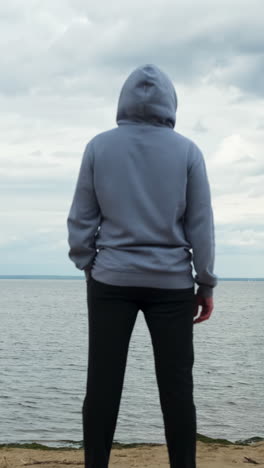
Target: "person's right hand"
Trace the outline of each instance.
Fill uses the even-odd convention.
[[[199,317],[194,320],[193,323],[195,324],[209,319],[214,308],[213,297],[204,297],[196,294],[195,299],[196,303],[195,304],[194,317],[198,316],[199,306],[203,306]]]

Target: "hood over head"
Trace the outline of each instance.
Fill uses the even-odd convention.
[[[173,83],[167,75],[156,66],[151,64],[146,64],[135,69],[128,77],[124,83],[120,93],[118,104],[116,122],[120,125],[129,121],[138,122],[148,122],[153,124],[166,126],[174,128],[176,121],[177,97]]]

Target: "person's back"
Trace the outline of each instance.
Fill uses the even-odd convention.
[[[172,81],[155,65],[146,65],[136,69],[125,82],[119,97],[116,128],[97,135],[86,145],[75,193],[68,220],[70,250],[69,255],[78,268],[85,271],[87,277],[91,274],[95,279],[112,285],[129,286],[145,286],[174,289],[191,287],[194,283],[191,263],[192,259],[197,274],[194,280],[200,285],[198,292],[201,296],[210,297],[217,280],[213,273],[214,259],[214,226],[209,185],[203,155],[195,143],[174,130],[176,120],[177,98]]]
[[[209,318],[213,307],[212,292],[217,280],[213,273],[214,255],[214,230],[210,191],[203,155],[195,143],[174,131],[177,97],[172,83],[164,73],[153,65],[146,65],[135,70],[127,79],[120,94],[117,116],[118,127],[96,135],[86,146],[68,219],[70,257],[78,268],[85,271],[86,276],[89,329],[89,353],[86,393],[82,406],[85,468],[108,468],[123,386],[129,343],[139,309],[143,312],[151,337],[155,361],[155,369],[171,468],[196,468],[196,410],[193,398],[193,384],[192,369],[194,361],[193,338],[193,324]],[[200,317],[195,322],[196,308],[200,303],[203,307]],[[192,248],[196,277],[192,276]],[[194,279],[199,286],[195,301]]]

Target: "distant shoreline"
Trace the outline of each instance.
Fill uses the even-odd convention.
[[[72,280],[83,280],[85,277],[84,273],[83,276],[76,275],[72,276],[68,275],[0,275],[0,279],[54,279],[61,280],[59,279]],[[219,276],[218,280],[221,281],[264,281],[264,278],[244,277],[236,278],[238,277],[226,277],[220,278]]]

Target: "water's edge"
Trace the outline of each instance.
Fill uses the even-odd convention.
[[[19,443],[12,443],[0,444],[0,449],[13,448],[33,449],[46,450],[76,450],[83,449],[83,441],[60,440],[60,441],[49,442],[56,445],[45,445],[37,442]],[[221,445],[240,445],[247,446],[256,443],[264,441],[264,438],[256,436],[248,439],[243,440],[239,440],[232,442],[226,439],[222,439],[218,438],[214,439],[201,434],[197,433],[197,438],[196,440],[204,443],[209,444],[213,443]],[[147,446],[159,446],[165,444],[153,443],[132,443],[128,444],[116,442],[113,442],[113,448],[118,449],[123,449],[140,447]]]

